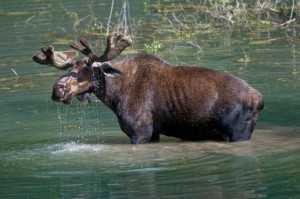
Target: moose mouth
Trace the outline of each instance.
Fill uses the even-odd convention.
[[[72,99],[72,96],[70,95],[65,96],[63,99],[60,100],[60,101],[65,104],[67,104],[67,105],[71,103]]]
[[[57,102],[61,102],[65,104],[70,104],[70,103],[72,99],[72,94],[69,94],[65,88],[61,85],[57,85],[57,87],[54,87],[53,90],[51,98],[52,100]],[[58,87],[60,88],[57,88]]]
[[[92,97],[91,99],[90,93],[86,92],[87,93],[81,93],[83,94],[76,95],[77,100],[85,104],[90,104],[92,101]],[[63,98],[59,99],[55,97],[52,96],[52,100],[57,102],[61,102],[67,105],[71,103],[73,96],[71,95],[65,95]]]
[[[90,104],[92,101],[90,93],[87,91],[88,92],[83,92],[79,94],[75,94],[68,91],[68,89],[66,89],[64,85],[57,84],[53,89],[52,95],[51,98],[52,100],[57,102],[61,102],[65,104],[70,104],[72,100],[73,96],[76,96],[77,100],[86,104]]]
[[[92,100],[91,96],[89,92],[84,92],[86,93],[83,93],[76,95],[76,98],[81,102],[86,103],[84,104],[89,104],[93,101]]]

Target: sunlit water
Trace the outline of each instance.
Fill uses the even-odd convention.
[[[300,198],[300,72],[299,29],[297,25],[286,29],[276,28],[235,31],[231,32],[217,30],[207,34],[183,35],[176,35],[166,27],[156,27],[157,12],[146,10],[142,1],[130,1],[131,17],[135,19],[134,45],[122,57],[144,52],[144,44],[152,42],[154,38],[166,46],[158,52],[159,56],[174,64],[203,66],[234,74],[246,80],[265,96],[265,107],[250,142],[228,143],[207,141],[201,142],[187,142],[172,138],[162,137],[161,142],[143,145],[131,145],[129,139],[122,133],[112,112],[96,99],[88,106],[75,101],[69,106],[55,103],[50,100],[52,85],[55,79],[66,72],[35,64],[31,59],[32,54],[43,45],[53,44],[58,49],[68,49],[66,41],[86,37],[94,42],[98,53],[104,42],[102,36],[86,35],[79,31],[87,28],[88,21],[83,21],[77,31],[73,29],[74,19],[72,14],[77,13],[79,18],[95,13],[103,24],[107,23],[110,7],[110,1],[81,3],[83,1],[49,1],[41,2],[31,1],[24,3],[17,1],[1,1],[0,6],[1,25],[0,30],[0,108],[0,198],[162,198],[166,197],[185,198]],[[119,1],[114,7],[116,13],[122,8]],[[252,60],[246,63],[240,60],[245,58],[245,54]],[[188,43],[190,41],[199,44],[202,50]],[[12,69],[16,71],[20,77],[16,77]],[[115,13],[113,21],[117,22]],[[93,7],[88,6],[93,3]]]

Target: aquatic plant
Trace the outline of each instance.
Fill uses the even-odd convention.
[[[146,51],[149,53],[155,53],[155,55],[158,51],[159,50],[164,47],[163,43],[161,43],[155,40],[153,40],[153,42],[149,44],[145,44],[144,46]]]
[[[300,19],[299,11],[300,9],[300,3],[296,0],[291,1],[283,0],[268,0],[264,1],[258,0],[254,1],[240,0],[207,0],[205,1],[189,1],[185,4],[178,4],[162,1],[157,1],[157,3],[152,3],[146,2],[145,5],[146,13],[154,15],[160,15],[168,18],[174,28],[176,23],[179,29],[190,29],[194,30],[195,26],[199,28],[216,27],[224,26],[230,28],[233,26],[245,26],[251,28],[258,25],[258,21],[266,25],[267,22],[272,25],[287,26],[297,21],[295,20]]]

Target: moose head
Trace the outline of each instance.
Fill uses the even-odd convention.
[[[110,65],[105,63],[114,59],[119,56],[124,49],[131,45],[132,41],[130,37],[124,36],[123,34],[119,34],[114,41],[111,36],[107,36],[107,45],[103,54],[98,57],[94,52],[90,43],[84,38],[80,40],[81,45],[74,42],[70,42],[70,46],[76,50],[62,51],[55,51],[53,46],[46,48],[44,47],[32,57],[34,61],[40,64],[52,66],[58,69],[65,70],[70,68],[70,72],[57,79],[53,86],[52,96],[52,100],[68,104],[72,101],[72,97],[76,97],[80,101],[84,101],[90,103],[91,99],[89,93],[93,91],[95,87],[99,86],[99,81],[94,81],[99,79],[103,75],[107,76],[111,78],[118,77],[122,75],[120,71],[111,67]],[[78,51],[87,56],[81,60],[76,61],[74,60],[78,55]]]

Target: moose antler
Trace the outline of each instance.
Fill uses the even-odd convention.
[[[108,36],[107,39],[107,45],[103,55],[100,56],[100,62],[103,62],[112,60],[121,54],[122,51],[126,48],[131,45],[132,41],[133,40],[129,37],[122,35],[124,34],[119,34],[115,40],[113,44],[112,41],[112,36]]]
[[[78,44],[75,42],[71,41],[69,44],[71,47],[85,55],[93,62],[97,61],[99,59],[95,54],[92,48],[92,47],[88,41],[84,38],[83,37],[80,41],[80,42],[82,45],[82,46]]]
[[[78,44],[74,42],[70,42],[70,46],[76,50],[80,51],[80,52],[88,57],[92,63],[97,61],[100,62],[104,62],[112,60],[122,53],[121,52],[129,46],[130,46],[132,42],[131,38],[123,35],[124,34],[119,34],[115,40],[114,39],[114,43],[112,40],[112,36],[111,35],[107,37],[107,45],[105,50],[103,54],[99,57],[95,54],[89,42],[85,39],[84,38],[80,40],[81,46]]]
[[[44,47],[41,48],[41,52],[37,52],[32,58],[34,61],[40,64],[53,66],[56,68],[63,70],[65,70],[73,66],[75,62],[74,63],[74,59],[78,56],[78,52],[73,50],[67,51],[54,51],[54,47],[52,46],[50,46],[46,48]]]
[[[112,60],[116,58],[126,48],[131,45],[132,41],[130,37],[124,36],[123,34],[119,34],[113,42],[112,36],[107,36],[107,45],[105,50],[103,54],[99,57],[95,54],[89,42],[84,38],[80,40],[81,45],[74,42],[70,42],[70,46],[76,50],[62,51],[54,51],[54,46],[44,47],[41,48],[41,52],[38,52],[31,58],[36,62],[40,64],[53,66],[58,69],[65,70],[74,66],[75,65],[81,64],[82,61],[77,61],[73,60],[78,56],[78,51],[85,55],[89,58],[88,63],[99,62],[104,62]]]

